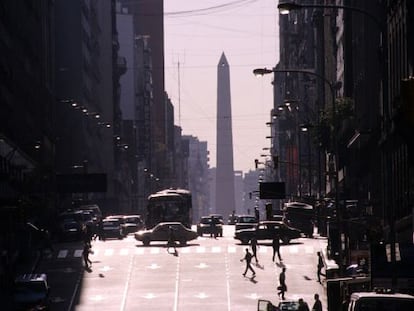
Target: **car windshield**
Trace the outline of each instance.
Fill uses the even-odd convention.
[[[107,227],[112,226],[118,226],[119,224],[119,222],[117,221],[105,221],[103,224],[103,226],[109,226]]]
[[[256,223],[256,218],[254,217],[240,217],[238,220],[239,223]]]
[[[211,218],[202,218],[200,221],[201,224],[210,224],[211,222]]]

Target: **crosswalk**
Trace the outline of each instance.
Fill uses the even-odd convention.
[[[126,256],[135,255],[139,256],[162,254],[166,252],[166,247],[160,243],[160,246],[139,247],[121,248],[111,248],[110,246],[106,247],[105,245],[100,243],[100,245],[92,247],[92,251],[91,258],[96,257]],[[230,246],[197,246],[177,247],[178,252],[181,254],[205,254],[209,253],[218,254],[223,253],[244,255],[246,246],[228,245]],[[289,253],[295,255],[316,254],[316,250],[314,246],[298,245],[286,245],[281,250],[282,253]],[[48,255],[48,259],[57,258],[55,259],[78,258],[82,257],[82,249],[60,249]],[[271,247],[260,246],[258,249],[258,254],[272,254],[273,251]]]

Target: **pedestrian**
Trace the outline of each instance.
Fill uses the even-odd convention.
[[[279,236],[276,236],[273,240],[272,242],[273,254],[272,260],[274,263],[275,259],[275,255],[277,254],[279,259],[279,261],[283,261],[282,260],[280,253],[280,240]]]
[[[285,271],[286,273],[286,268],[284,267],[283,266],[282,271],[279,276],[279,285],[277,289],[279,290],[278,295],[283,301],[285,298],[285,292],[287,292],[286,280],[286,276]]]
[[[169,230],[169,232],[167,244],[167,252],[170,253],[169,250],[172,247],[174,250],[174,254],[176,254],[177,253],[175,241],[175,236],[173,230],[174,230],[170,225]]]
[[[316,293],[314,296],[315,301],[312,308],[312,311],[322,311],[322,304],[319,298],[319,294]]]
[[[253,255],[254,259],[255,257],[256,264],[258,264],[257,251],[258,246],[256,237],[252,237],[251,242],[250,240],[251,244],[251,247]]]
[[[298,311],[309,311],[309,309],[308,304],[302,299],[304,298],[299,298],[299,302],[298,300],[299,304]]]
[[[214,237],[216,240],[217,236],[217,232],[216,223],[215,217],[211,217],[210,224],[210,237]]]
[[[83,253],[82,251],[82,253],[85,266],[88,270],[92,264],[92,262],[89,258],[89,254],[91,253],[91,247],[89,243],[84,243]]]
[[[256,274],[254,269],[252,268],[251,263],[251,262],[253,255],[250,253],[248,248],[245,249],[246,253],[244,257],[245,258],[240,259],[241,262],[244,261],[246,262],[246,266],[245,270],[243,274],[243,276],[246,276],[247,271],[250,270],[253,272],[252,276],[253,278]]]
[[[322,254],[319,250],[317,253],[318,259],[317,270],[317,274],[318,282],[321,283],[321,278],[322,272],[321,272],[324,265],[323,261]]]
[[[254,210],[256,221],[259,222],[260,220],[260,215],[258,207],[255,207]]]

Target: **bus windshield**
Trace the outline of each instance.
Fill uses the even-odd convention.
[[[190,228],[192,224],[192,213],[191,194],[188,190],[178,189],[167,189],[169,190],[164,190],[151,195],[148,198],[146,221],[146,225],[147,229],[152,228],[160,222],[180,222],[186,227]]]

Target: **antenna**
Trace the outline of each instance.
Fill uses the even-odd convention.
[[[179,56],[178,55],[177,65],[178,79],[177,77],[178,87],[178,124],[181,128],[181,73],[180,66],[181,64]]]

